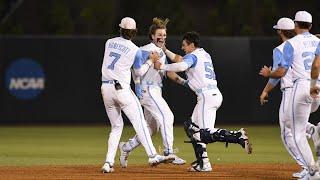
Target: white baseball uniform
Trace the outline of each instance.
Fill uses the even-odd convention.
[[[160,129],[163,142],[164,150],[164,154],[173,154],[173,126],[174,116],[168,105],[162,96],[162,80],[166,71],[160,71],[153,68],[153,64],[149,65],[145,64],[148,59],[149,55],[151,51],[156,51],[160,56],[160,63],[166,63],[166,57],[163,52],[161,48],[157,47],[154,43],[150,43],[140,48],[142,51],[143,60],[140,64],[135,67],[135,71],[139,71],[138,73],[140,80],[140,84],[136,84],[136,86],[141,86],[141,92],[136,92],[140,100],[141,104],[144,108],[145,117],[148,124],[149,130],[151,135],[155,134]],[[131,151],[140,144],[139,140],[136,135],[126,143],[123,148],[126,151]],[[146,66],[146,68],[141,66]]]
[[[191,89],[197,94],[197,103],[193,111],[191,119],[193,123],[197,124],[200,129],[209,129],[211,134],[219,130],[215,128],[216,113],[217,109],[221,106],[223,98],[222,95],[217,86],[217,82],[211,57],[203,48],[196,48],[194,51],[188,54],[183,57],[183,62],[176,63],[172,64],[164,65],[161,68],[168,71],[172,71],[176,72],[185,71],[188,80],[188,84]],[[209,163],[209,158],[204,158],[203,162],[207,164]],[[206,143],[198,143],[203,147],[201,148],[206,149]],[[207,157],[207,152],[204,150],[201,157]],[[193,135],[198,137],[196,138],[200,139],[200,133]]]
[[[292,68],[292,78],[294,82],[292,92],[289,99],[288,113],[284,114],[290,121],[290,125],[292,132],[294,144],[296,146],[298,154],[300,155],[302,161],[305,166],[309,167],[315,163],[313,155],[305,134],[308,120],[310,115],[311,109],[311,105],[313,100],[309,93],[310,85],[310,77],[311,67],[314,57],[316,49],[319,43],[319,39],[315,36],[308,32],[304,32],[306,33],[296,35],[296,36],[286,41],[283,50],[283,62],[280,64],[287,69]]]
[[[281,139],[285,147],[289,153],[295,160],[298,164],[304,168],[308,168],[304,164],[301,157],[298,152],[293,140],[292,134],[290,126],[290,120],[286,119],[284,114],[288,112],[287,110],[289,105],[289,98],[291,95],[293,85],[292,74],[293,76],[292,71],[290,67],[287,71],[286,75],[280,79],[273,79],[270,78],[268,83],[272,83],[275,87],[279,80],[280,80],[280,88],[282,92],[282,98],[279,110],[279,122],[281,134]],[[283,58],[283,48],[285,44],[285,42],[282,43],[282,44],[275,48],[274,47],[273,54],[273,70],[277,69]]]
[[[194,109],[192,116],[192,121],[198,125],[200,129],[204,129],[208,128],[213,131],[215,131],[215,127],[216,111],[220,106],[223,99],[222,95],[217,86],[217,82],[211,57],[203,48],[197,48],[192,52],[184,56],[183,59],[184,61],[179,63],[169,64],[163,67],[164,70],[177,72],[181,71],[185,71],[187,76],[188,82],[189,87],[197,94],[197,103]]]
[[[102,84],[101,89],[105,108],[111,124],[111,130],[108,142],[108,151],[106,157],[106,161],[114,165],[114,160],[122,132],[123,126],[123,120],[120,112],[123,111],[129,119],[133,126],[137,134],[149,157],[156,155],[156,151],[151,139],[139,100],[138,99],[130,88],[131,76],[131,68],[134,63],[137,64],[141,61],[142,57],[141,50],[131,41],[121,37],[117,37],[108,40],[105,45],[105,50],[102,68]],[[122,89],[116,89],[116,80],[120,83]]]

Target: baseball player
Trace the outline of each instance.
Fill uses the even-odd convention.
[[[182,49],[186,54],[182,59],[182,57],[171,52],[172,58],[181,59],[181,62],[170,64],[165,64],[158,61],[154,63],[154,67],[159,70],[178,72],[185,71],[188,78],[188,85],[197,95],[197,102],[192,115],[191,120],[185,122],[185,130],[192,143],[197,160],[193,162],[190,171],[204,172],[213,171],[207,155],[206,144],[215,142],[238,143],[250,154],[252,151],[251,145],[249,142],[246,131],[242,128],[238,131],[230,131],[223,129],[219,129],[215,128],[216,111],[220,106],[222,102],[222,95],[217,87],[217,83],[211,57],[203,48],[200,48],[199,41],[199,35],[195,32],[188,32],[183,36]]]
[[[109,173],[114,171],[114,160],[122,132],[123,126],[123,120],[120,112],[123,111],[129,119],[134,128],[141,143],[144,147],[149,159],[149,164],[153,166],[170,159],[164,156],[158,155],[152,142],[150,134],[148,130],[146,122],[144,118],[141,106],[137,98],[130,88],[131,74],[130,70],[133,64],[141,62],[142,56],[142,51],[131,41],[137,33],[136,24],[133,18],[126,17],[121,20],[120,27],[120,37],[113,38],[108,40],[105,45],[105,50],[102,68],[102,83],[101,90],[106,111],[111,124],[111,130],[108,142],[108,151],[106,157],[105,163],[102,168],[102,173]],[[154,59],[158,57],[151,54],[150,58]]]
[[[261,105],[267,102],[266,98],[268,97],[268,94],[277,84],[280,80],[280,88],[282,92],[282,99],[279,110],[279,120],[281,135],[281,139],[286,149],[296,162],[302,167],[302,171],[297,173],[293,173],[293,177],[297,178],[301,178],[308,174],[308,170],[307,166],[303,162],[301,157],[300,157],[293,140],[291,129],[289,125],[289,120],[285,118],[285,114],[289,105],[289,98],[291,95],[293,84],[292,75],[292,71],[289,67],[285,76],[280,79],[269,78],[269,80],[262,92],[260,96],[260,101]],[[281,61],[283,54],[283,48],[286,40],[291,38],[295,36],[294,27],[295,27],[294,23],[291,19],[287,18],[281,18],[273,28],[276,29],[278,34],[282,40],[283,43],[275,48],[274,47],[273,54],[273,70],[277,69],[278,65]],[[308,135],[312,138],[315,143],[319,140],[319,135],[317,132],[317,128],[312,124],[308,122],[307,125],[307,131]],[[267,77],[269,77],[271,70],[265,66],[266,67],[261,69],[260,75]],[[316,111],[319,104],[313,103]]]
[[[185,83],[185,80],[180,77],[176,74],[172,72],[158,71],[153,68],[153,62],[148,59],[149,54],[154,51],[159,54],[159,61],[166,64],[166,56],[162,50],[166,39],[166,25],[169,20],[163,20],[159,18],[154,18],[152,24],[149,29],[149,37],[152,42],[140,48],[142,52],[142,61],[135,69],[135,74],[138,76],[135,78],[135,87],[137,96],[140,97],[141,104],[144,108],[144,113],[146,121],[147,121],[150,134],[153,135],[160,130],[163,142],[165,156],[170,156],[176,158],[171,162],[176,165],[180,165],[185,164],[186,161],[175,155],[173,151],[173,128],[174,116],[165,100],[162,96],[162,80],[165,74],[170,78],[180,84]],[[120,158],[120,163],[122,167],[127,167],[128,163],[128,156],[133,149],[140,145],[139,137],[135,136],[127,142],[122,142],[118,145],[121,153]]]
[[[298,155],[300,156],[303,163],[308,169],[308,173],[300,179],[309,179],[320,178],[320,176],[315,163],[313,155],[305,134],[308,120],[310,115],[313,99],[310,95],[310,79],[311,67],[314,57],[316,49],[319,43],[319,39],[315,36],[309,33],[309,31],[312,25],[312,18],[311,14],[305,11],[298,11],[295,15],[295,30],[297,34],[296,36],[286,41],[283,48],[283,57],[282,61],[277,69],[273,71],[270,77],[283,77],[291,66],[292,72],[293,88],[289,100],[288,113],[284,116],[290,120],[290,125],[293,137],[293,142],[297,149]]]

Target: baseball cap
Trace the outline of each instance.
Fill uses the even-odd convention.
[[[311,14],[306,11],[299,11],[295,14],[295,18],[294,21],[306,22],[311,23],[312,23],[312,18]]]
[[[122,19],[120,25],[119,23],[119,27],[123,28],[124,29],[136,29],[136,23],[134,19],[129,17],[126,17]]]
[[[273,26],[274,29],[285,30],[293,30],[295,27],[293,20],[292,20],[289,18],[283,17],[285,18],[280,18],[277,23],[277,24]]]

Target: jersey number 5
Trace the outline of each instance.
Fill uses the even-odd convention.
[[[311,68],[311,66],[315,56],[314,53],[310,52],[304,52],[303,54],[302,52],[302,57],[305,58],[303,62],[304,64],[305,70],[310,70]]]
[[[120,59],[121,55],[117,53],[111,52],[110,51],[109,57],[113,57],[114,58],[110,65],[106,68],[113,70],[114,70],[115,63]]]
[[[205,70],[207,73],[206,75],[205,73],[205,77],[209,79],[215,79],[215,74],[213,70],[213,64],[210,62],[204,62]]]

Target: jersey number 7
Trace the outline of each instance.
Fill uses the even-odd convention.
[[[110,51],[109,57],[114,57],[113,61],[111,63],[107,68],[113,70],[114,70],[115,63],[120,59],[121,55],[117,53],[111,52]]]

